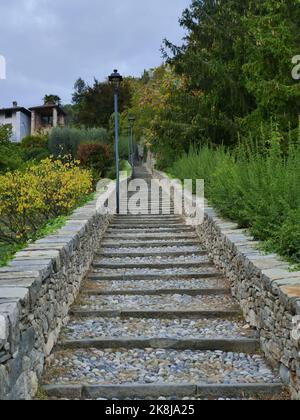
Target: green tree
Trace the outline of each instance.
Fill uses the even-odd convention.
[[[82,78],[78,78],[74,85],[74,92],[72,96],[72,103],[75,105],[80,105],[81,102],[85,93],[86,93],[88,87],[87,86],[85,82]]]
[[[48,104],[62,105],[61,104],[61,99],[58,95],[50,94],[46,94],[43,99],[45,105]]]
[[[289,126],[296,129],[297,121],[300,85],[291,78],[292,57],[299,52],[299,34],[300,4],[297,0],[280,1],[276,0],[257,1],[247,0],[240,2],[233,0],[194,0],[189,8],[184,11],[180,23],[187,33],[184,43],[179,47],[166,40],[163,52],[169,63],[174,66],[176,73],[186,79],[185,91],[180,95],[175,91],[169,102],[177,106],[176,121],[183,121],[184,116],[190,132],[196,134],[199,143],[206,139],[215,144],[235,145],[239,135],[248,135],[250,130],[256,138],[262,126],[269,124],[271,118],[278,120],[287,134]],[[201,126],[201,133],[196,129]]]
[[[291,78],[292,57],[299,54],[300,36],[299,28],[300,16],[300,5],[298,1],[290,0],[281,1],[267,0],[262,2],[257,2],[246,15],[245,22],[249,31],[245,49],[247,61],[243,67],[243,72],[246,90],[255,98],[256,107],[253,112],[246,116],[242,123],[253,131],[257,125],[257,121],[262,122],[268,121],[272,118],[276,118],[286,133],[290,127],[296,130],[298,123],[300,92],[300,84]]]
[[[77,84],[77,90],[73,96],[73,99],[79,100],[78,107],[78,123],[87,127],[100,127],[109,128],[109,120],[114,111],[114,100],[113,102],[114,89],[112,85],[107,82],[100,82],[95,79],[93,86],[88,86],[83,89],[79,95]],[[121,87],[119,101],[120,112],[123,112],[125,108],[130,107],[131,103],[131,86],[129,81],[125,79]]]

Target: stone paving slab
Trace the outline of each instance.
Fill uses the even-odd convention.
[[[70,315],[80,318],[100,318],[98,317],[108,318],[121,317],[122,319],[135,318],[176,319],[188,318],[191,319],[221,319],[219,318],[235,319],[242,316],[241,310],[236,308],[235,309],[219,310],[181,310],[139,310],[90,310],[85,310],[80,307],[75,307],[70,311]]]
[[[184,350],[209,351],[240,352],[250,354],[255,354],[259,348],[259,341],[254,339],[246,338],[232,338],[228,339],[220,338],[202,338],[198,339],[192,338],[156,338],[158,337],[148,338],[144,337],[140,338],[126,337],[115,338],[107,336],[107,337],[90,339],[70,340],[61,341],[56,347],[56,351],[82,349],[106,349],[108,348],[117,350],[121,348],[128,349],[143,349],[147,348],[160,349]]]
[[[140,385],[133,384],[129,385],[82,385],[47,385],[43,387],[44,392],[48,395],[49,399],[58,400],[128,400],[138,400],[179,401],[214,400],[232,400],[236,401],[245,400],[285,400],[289,398],[284,387],[280,384],[245,384],[229,385],[177,384],[154,384]]]

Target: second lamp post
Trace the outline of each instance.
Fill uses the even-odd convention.
[[[129,116],[128,121],[129,119],[129,128],[130,132],[129,135],[130,153],[130,163],[133,168],[134,165],[134,150],[133,133],[133,127],[136,120],[137,119],[133,116]]]
[[[115,123],[115,136],[116,170],[116,211],[118,215],[120,212],[120,171],[119,148],[119,124],[118,103],[118,99],[121,82],[123,81],[123,77],[118,73],[118,70],[114,70],[114,72],[109,76],[109,80],[114,87],[114,101]]]

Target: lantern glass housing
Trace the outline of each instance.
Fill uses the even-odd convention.
[[[109,76],[109,82],[114,86],[116,91],[118,91],[120,87],[122,80],[123,82],[123,77],[119,74],[118,70],[115,69],[113,73]]]
[[[137,119],[133,116],[129,116],[129,118],[128,118],[131,128],[133,126],[136,120]]]

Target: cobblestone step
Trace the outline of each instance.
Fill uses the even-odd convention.
[[[178,240],[175,239],[169,240],[160,239],[162,240],[156,240],[136,239],[135,241],[131,240],[106,240],[102,241],[103,249],[116,249],[120,250],[124,248],[139,248],[142,250],[145,248],[168,248],[174,245],[176,246],[178,244]],[[180,239],[181,246],[192,246],[199,245],[199,241],[196,238],[192,239]]]
[[[153,258],[148,258],[148,261],[142,258],[138,261],[137,259],[131,258],[132,262],[124,258],[120,258],[119,261],[115,258],[95,259],[92,266],[97,269],[124,269],[122,270],[131,269],[155,269],[160,270],[172,268],[174,267],[179,268],[195,268],[212,267],[212,262],[206,257],[201,258],[203,259],[198,258],[190,259],[186,258],[186,261],[181,261],[177,259],[170,259],[169,261],[161,259],[161,261],[157,260]]]
[[[190,319],[186,318],[178,319],[172,319],[130,318],[124,319],[117,317],[115,318],[91,318],[83,319],[73,318],[63,330],[61,340],[67,340],[98,339],[103,337],[124,338],[135,338],[192,339],[242,339],[246,338],[253,339],[257,339],[257,333],[252,329],[242,319]]]
[[[145,270],[141,269],[129,270],[120,269],[120,270],[113,269],[99,270],[93,269],[88,276],[88,279],[92,280],[103,281],[119,281],[126,280],[137,281],[144,280],[142,281],[153,280],[169,280],[176,279],[180,280],[195,279],[219,279],[223,276],[213,268],[205,267],[196,271],[195,268],[191,270],[180,269],[175,271],[170,269],[164,270],[153,269]]]
[[[200,249],[200,247],[189,247],[159,248],[155,249],[155,248],[144,247],[143,249],[129,248],[111,250],[104,247],[101,251],[96,253],[96,257],[109,258],[128,258],[161,257],[159,258],[168,257],[180,257],[184,256],[188,257],[197,256],[202,256],[206,255],[206,251]]]
[[[199,256],[205,256],[207,252],[193,249],[189,250],[185,250],[177,251],[178,250],[170,251],[167,250],[165,251],[159,248],[156,252],[153,249],[145,248],[143,251],[139,250],[134,251],[134,249],[125,249],[121,251],[116,251],[112,252],[108,250],[96,253],[96,257],[105,258],[135,258],[140,257],[138,258],[150,257],[150,258],[158,256],[162,258],[165,257],[180,257],[184,256],[188,257]]]
[[[213,293],[214,290],[219,291],[230,291],[230,283],[226,280],[222,278],[212,279],[213,278],[205,279],[178,279],[161,280],[125,280],[118,281],[92,280],[87,280],[83,286],[83,293],[90,291],[88,290],[103,292],[103,291],[118,292],[133,292],[136,290],[141,290],[146,293],[154,292],[159,294],[160,291],[167,290],[176,290],[177,292],[182,292],[186,293],[187,290],[193,291],[193,290],[197,291],[201,290],[204,294],[207,289],[207,293]]]
[[[189,226],[185,226],[177,227],[178,226],[170,227],[157,227],[153,226],[155,227],[138,227],[134,228],[124,227],[125,228],[119,227],[112,227],[107,230],[107,233],[110,234],[120,235],[121,234],[127,235],[132,234],[137,234],[141,235],[148,234],[158,234],[162,235],[166,233],[178,234],[195,233],[194,229],[193,228]]]
[[[209,310],[213,307],[216,311],[221,310],[225,310],[236,309],[237,307],[231,296],[225,296],[221,295],[217,296],[191,296],[177,292],[177,294],[167,295],[113,295],[104,295],[100,296],[94,295],[90,296],[82,295],[80,299],[80,305],[81,309],[86,310],[151,310],[184,310],[188,308],[190,310]]]
[[[157,224],[174,224],[172,223],[179,224],[185,224],[182,218],[178,216],[154,216],[148,215],[150,216],[118,216],[118,218],[114,218],[112,222],[113,224],[118,225],[128,224],[129,226],[137,224],[142,224],[146,225],[150,223]]]
[[[279,380],[278,373],[272,371],[261,355],[219,351],[184,350],[158,349],[149,348],[141,349],[137,348],[131,349],[121,348],[117,350],[113,349],[93,349],[75,349],[55,352],[48,370],[43,383],[50,384],[56,383],[65,384],[112,385],[138,384],[142,385],[171,383],[176,384],[216,384],[220,385],[255,384],[278,384]]]
[[[196,233],[192,234],[182,233],[143,233],[145,234],[137,233],[122,233],[114,234],[110,232],[107,232],[104,242],[108,240],[109,241],[113,241],[116,243],[120,241],[120,243],[126,241],[134,240],[143,242],[144,241],[155,241],[159,240],[170,241],[175,241],[178,243],[183,243],[183,241],[199,240]]]
[[[151,227],[156,228],[162,228],[171,227],[169,228],[186,226],[187,225],[183,224],[181,220],[175,221],[169,221],[171,220],[165,221],[162,220],[156,221],[153,220],[145,221],[136,220],[136,222],[132,221],[118,221],[120,222],[115,221],[111,223],[110,228],[121,229],[130,229],[134,228],[135,229],[140,228],[138,229],[143,229]]]

